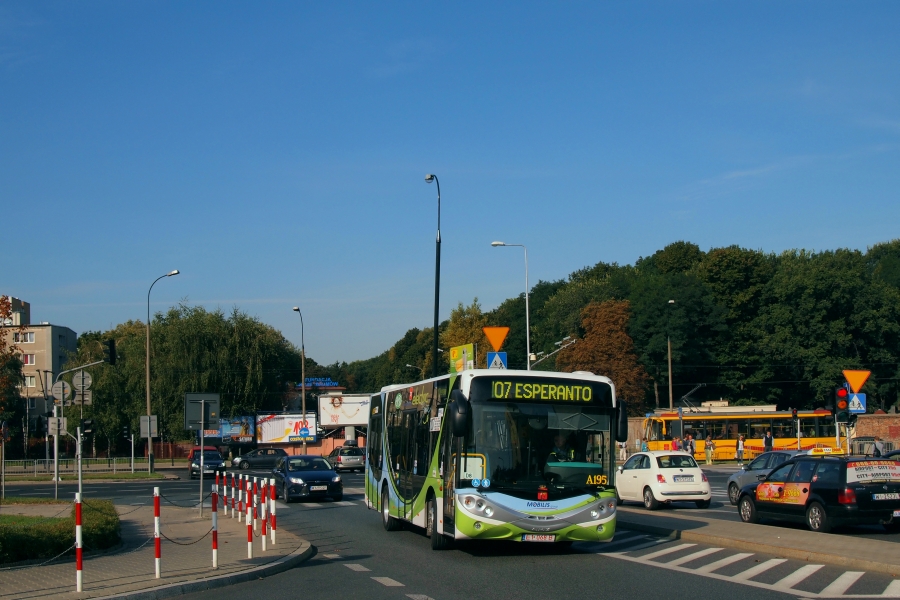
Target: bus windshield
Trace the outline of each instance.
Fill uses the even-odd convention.
[[[493,401],[473,404],[472,432],[468,439],[467,450],[461,458],[461,480],[489,479],[489,489],[532,500],[541,487],[546,487],[551,497],[559,498],[586,493],[593,493],[611,484],[606,474],[610,472],[610,410],[602,407],[522,402]]]

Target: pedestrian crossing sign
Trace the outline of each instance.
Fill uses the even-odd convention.
[[[858,414],[864,414],[867,412],[866,405],[866,394],[858,393],[851,394],[848,408],[851,413]]]
[[[508,369],[507,362],[507,352],[488,352],[487,357],[488,369]]]

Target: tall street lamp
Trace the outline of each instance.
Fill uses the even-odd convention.
[[[527,370],[531,371],[530,331],[529,289],[528,280],[528,273],[527,250],[526,246],[522,244],[509,244],[499,241],[495,241],[490,244],[494,247],[522,247],[525,255],[525,292],[526,314],[526,362]]]
[[[673,409],[673,391],[672,368],[672,348],[671,344],[669,311],[667,311],[667,335],[668,357],[668,376],[669,398],[669,406],[670,410]],[[669,300],[667,305],[675,305],[675,300]]]
[[[305,383],[305,353],[304,330],[304,326],[302,314],[299,307],[293,307],[293,311],[297,312],[301,320],[301,381],[301,405],[302,419],[304,426],[308,428],[308,424],[306,422],[306,406]],[[305,456],[307,450],[307,443],[305,440],[306,436],[304,436],[304,440],[302,443],[302,451]]]
[[[157,278],[151,285],[148,291],[147,308],[146,337],[145,377],[146,381],[146,403],[148,422],[152,413],[151,408],[150,375],[150,294],[155,283],[164,278],[177,275],[180,273],[177,269]],[[153,473],[154,467],[152,437],[148,437],[148,463],[149,471]],[[148,431],[149,429],[149,421],[148,423]]]
[[[434,330],[432,354],[433,364],[433,377],[438,377],[438,348],[439,304],[440,270],[440,255],[441,245],[440,222],[440,191],[439,182],[437,176],[433,174],[426,174],[425,181],[430,184],[433,180],[437,186],[438,211],[436,242],[435,292],[434,309]]]

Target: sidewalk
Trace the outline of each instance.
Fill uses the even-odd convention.
[[[121,519],[123,544],[117,551],[84,558],[83,564],[84,593],[76,593],[76,566],[74,560],[57,561],[49,565],[0,570],[0,598],[104,598],[155,599],[224,586],[273,574],[296,566],[312,555],[312,546],[305,540],[284,530],[276,530],[276,545],[262,553],[260,537],[254,536],[252,560],[247,558],[247,524],[227,516],[220,507],[218,523],[218,570],[212,570],[211,513],[207,505],[204,509],[204,518],[200,519],[198,509],[177,507],[161,500],[161,532],[162,536],[161,555],[161,579],[155,578],[152,506],[116,505]]]
[[[897,543],[840,535],[816,533],[805,530],[679,515],[666,515],[664,511],[651,513],[641,508],[619,506],[617,524],[627,529],[673,537],[681,540],[734,548],[812,562],[840,565],[851,569],[885,573],[895,576],[900,575],[900,547]]]

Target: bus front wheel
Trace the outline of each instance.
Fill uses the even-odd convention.
[[[381,501],[382,517],[384,529],[387,531],[395,531],[400,529],[402,525],[401,521],[393,517],[389,514],[389,495],[387,487],[386,485],[382,490]]]
[[[438,530],[443,529],[439,526],[438,519],[437,500],[433,496],[428,499],[426,533],[431,539],[431,545],[433,550],[438,551],[448,549],[451,545],[452,541]]]

